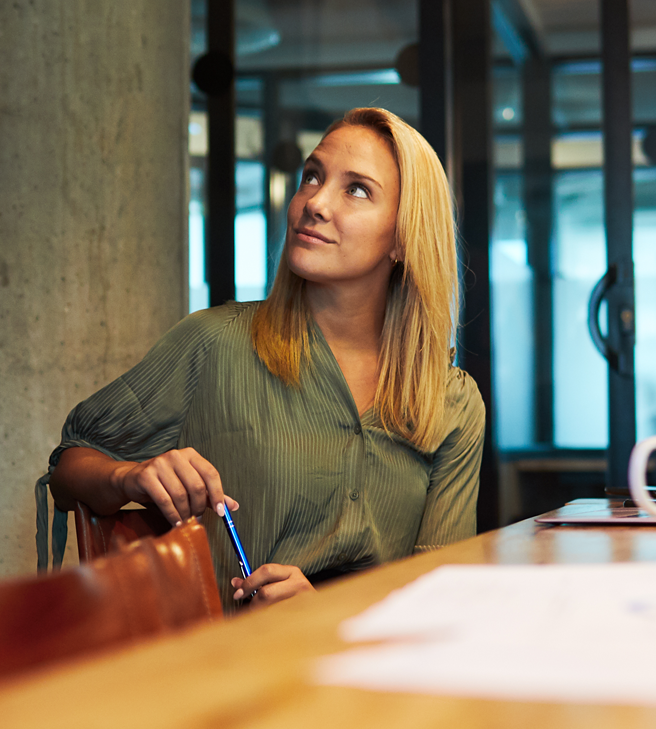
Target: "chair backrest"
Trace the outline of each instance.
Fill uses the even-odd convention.
[[[222,618],[221,601],[216,583],[206,532],[193,517],[161,537],[150,537],[121,546],[109,556],[54,573],[0,583],[0,679],[9,677],[28,668],[46,665],[55,661],[173,631],[201,620],[213,620]]]
[[[139,509],[122,509],[111,515],[103,516],[96,514],[84,503],[77,501],[74,510],[79,556],[81,562],[86,562],[109,554],[121,544],[150,536],[160,536],[171,530],[171,525],[154,505]]]

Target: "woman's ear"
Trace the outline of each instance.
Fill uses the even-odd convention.
[[[390,260],[392,263],[392,265],[394,265],[400,261],[403,262],[403,258],[399,254],[396,248],[395,248],[389,253]]]

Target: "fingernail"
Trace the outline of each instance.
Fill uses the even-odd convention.
[[[175,525],[177,527],[181,526],[183,522],[181,521],[177,521]]]
[[[217,513],[219,517],[223,518],[225,514],[225,511],[224,504],[221,502],[217,504],[216,509]]]
[[[238,600],[242,598],[244,594],[244,593],[243,589],[240,588],[234,593],[233,598],[234,600]]]

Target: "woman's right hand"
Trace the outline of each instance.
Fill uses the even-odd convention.
[[[134,501],[139,503],[152,502],[156,505],[171,524],[175,525],[193,515],[200,516],[208,505],[221,516],[224,502],[232,512],[240,506],[236,501],[224,495],[220,475],[214,466],[191,447],[179,450],[171,450],[141,463],[133,462],[120,462],[113,471],[111,478],[112,487],[122,494],[126,501]]]

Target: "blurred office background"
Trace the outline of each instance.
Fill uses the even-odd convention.
[[[602,36],[599,0],[493,0],[489,2],[430,3],[377,0],[349,3],[332,0],[234,0],[234,82],[235,167],[234,288],[217,295],[245,300],[264,298],[274,274],[284,230],[284,211],[297,183],[298,162],[310,152],[329,123],[354,106],[380,105],[393,111],[424,132],[439,151],[459,195],[462,238],[461,259],[466,269],[460,357],[464,367],[491,381],[493,475],[483,482],[481,523],[487,527],[556,507],[568,498],[604,495],[609,441],[608,364],[595,347],[587,327],[591,291],[607,269],[604,199]],[[656,433],[656,194],[656,5],[650,0],[633,0],[629,6],[633,186],[633,248],[636,310],[635,407],[637,438]],[[192,83],[190,242],[190,309],[209,305],[211,277],[206,267],[208,96]],[[483,171],[478,188],[464,200],[458,171],[457,124],[466,116],[483,116],[465,144],[477,146]],[[206,0],[192,1],[192,64],[209,51],[208,8]],[[446,128],[436,131],[426,97],[440,92],[442,72],[446,77],[441,108]],[[471,67],[458,69],[458,48],[480,34]],[[486,328],[468,337],[480,318],[489,317],[489,343],[482,342]],[[602,337],[606,334],[606,309],[603,301],[599,317]],[[489,255],[471,255],[489,240]],[[470,223],[472,216],[487,222],[487,227]],[[446,13],[436,21],[434,7]]]
[[[421,130],[442,157],[458,199],[463,291],[458,361],[477,378],[490,413],[479,516],[483,530],[542,512],[571,498],[605,495],[610,455],[623,452],[610,432],[609,377],[629,384],[623,416],[628,437],[656,434],[656,103],[656,2],[633,0],[628,4],[630,60],[616,87],[629,88],[629,119],[631,184],[625,186],[632,207],[635,316],[623,309],[628,340],[635,334],[635,365],[630,377],[616,375],[594,345],[588,329],[589,299],[609,265],[604,154],[604,58],[609,59],[608,22],[602,23],[602,7],[621,18],[625,0],[184,0],[117,0],[108,7],[77,0],[19,0],[0,9],[0,24],[5,30],[0,66],[5,109],[0,118],[0,316],[1,415],[0,574],[11,574],[34,569],[32,482],[43,472],[65,414],[77,402],[136,362],[156,339],[186,313],[230,299],[264,299],[274,276],[283,237],[286,207],[297,184],[300,166],[327,126],[351,107],[376,105],[390,109]],[[610,331],[605,299],[598,314],[602,340]],[[622,22],[609,25],[621,37]]]

